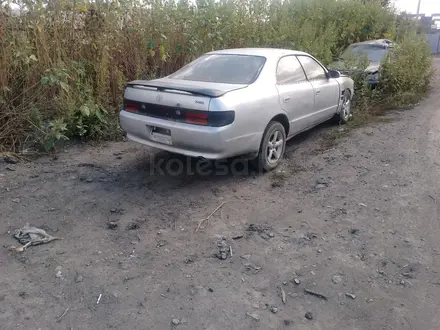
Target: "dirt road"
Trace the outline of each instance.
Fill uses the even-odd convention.
[[[433,93],[414,110],[389,113],[387,121],[353,131],[329,151],[327,141],[339,128],[327,124],[289,143],[286,160],[280,172],[263,175],[248,173],[238,165],[230,164],[236,175],[190,175],[195,163],[180,165],[182,159],[128,142],[97,147],[81,146],[69,149],[54,161],[46,157],[33,163],[0,164],[0,246],[18,245],[9,232],[28,222],[64,239],[31,248],[20,254],[0,248],[0,329],[207,329],[388,329],[429,330],[440,329],[440,214],[440,78],[437,74]],[[200,222],[219,206],[218,210],[196,230]],[[324,295],[305,294],[305,289]],[[440,68],[438,57],[434,64]]]

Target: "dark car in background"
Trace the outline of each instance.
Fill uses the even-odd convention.
[[[388,57],[387,56],[392,50],[394,46],[392,41],[387,39],[380,39],[376,40],[373,40],[362,42],[352,44],[344,50],[337,60],[328,67],[339,71],[344,74],[350,75],[350,76],[361,73],[365,74],[368,84],[374,87],[378,84],[380,77],[381,62]],[[363,59],[367,61],[365,70],[354,67],[352,67],[349,62],[354,58]]]

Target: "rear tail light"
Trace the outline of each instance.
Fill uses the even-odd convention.
[[[139,109],[137,104],[135,103],[126,103],[124,107],[126,111],[131,112],[139,113]]]
[[[209,114],[208,118],[208,125],[211,126],[218,127],[225,126],[229,125],[233,123],[235,119],[235,112],[233,111],[212,111],[207,113]]]
[[[233,111],[191,111],[185,111],[185,122],[192,124],[202,125],[207,126],[218,127],[225,126],[230,124],[234,122],[235,116],[235,112]]]
[[[193,124],[206,125],[208,125],[208,113],[206,112],[197,111],[197,112],[186,111],[185,114],[185,122]]]

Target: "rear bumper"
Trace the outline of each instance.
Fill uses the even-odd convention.
[[[231,125],[220,127],[209,127],[178,122],[171,121],[132,113],[122,110],[120,113],[120,124],[122,128],[127,134],[127,138],[133,141],[160,149],[192,157],[201,157],[209,159],[223,159],[239,155],[258,151],[261,138],[261,134],[255,133],[241,136],[239,126],[235,122]],[[160,127],[171,131],[172,146],[152,140],[150,126]]]

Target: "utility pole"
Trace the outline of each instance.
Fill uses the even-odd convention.
[[[418,5],[416,14],[417,16],[418,19],[420,17],[418,17],[420,13],[421,0],[418,0]]]

